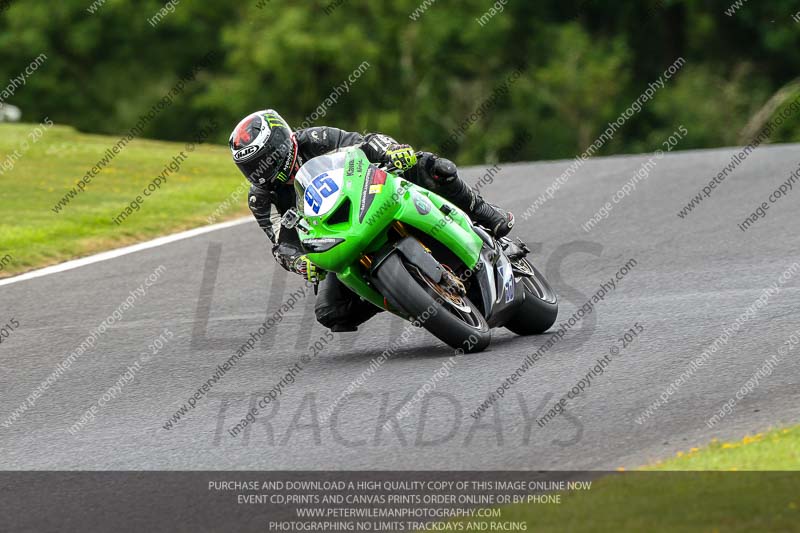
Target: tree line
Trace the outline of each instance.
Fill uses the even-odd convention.
[[[568,158],[584,151],[635,102],[642,104],[597,154],[652,152],[681,124],[689,131],[680,149],[746,144],[748,132],[756,131],[800,93],[800,18],[793,0],[746,2],[733,11],[730,1],[694,0],[629,0],[610,3],[599,0],[508,0],[498,5],[487,0],[437,0],[420,9],[420,0],[377,2],[349,0],[329,10],[330,0],[302,0],[171,2],[168,12],[161,0],[108,0],[98,5],[81,0],[40,3],[16,0],[0,11],[0,82],[17,77],[42,52],[49,58],[7,102],[20,108],[25,122],[38,122],[44,117],[93,133],[118,134],[129,129],[182,78],[193,76],[180,97],[148,123],[142,134],[156,139],[187,140],[212,121],[220,125],[212,141],[224,143],[237,120],[254,110],[272,106],[293,124],[330,125],[357,131],[381,131],[421,149],[439,150],[460,163]],[[772,133],[771,142],[800,141],[800,126],[792,119]],[[647,100],[642,97],[680,57],[685,61]],[[211,53],[215,61],[196,68]],[[479,18],[493,8],[492,17]]]

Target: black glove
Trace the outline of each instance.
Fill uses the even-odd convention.
[[[295,260],[292,270],[297,273],[304,276],[310,283],[318,283],[325,278],[326,272],[318,268],[314,263],[310,261],[306,255],[302,255]]]

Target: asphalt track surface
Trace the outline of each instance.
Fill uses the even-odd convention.
[[[736,226],[799,166],[798,145],[761,146],[685,220],[675,214],[729,161],[734,149],[672,153],[661,159],[648,177],[589,234],[580,226],[627,182],[649,155],[590,159],[535,215],[524,221],[522,213],[571,161],[505,165],[481,193],[518,214],[516,234],[535,246],[534,262],[546,273],[561,296],[559,322],[567,319],[632,257],[637,263],[611,293],[523,376],[478,422],[469,415],[549,336],[523,338],[498,329],[487,352],[458,357],[447,376],[397,426],[382,430],[388,412],[413,395],[450,357],[453,351],[420,329],[340,407],[336,420],[318,421],[331,404],[404,331],[404,321],[382,314],[351,334],[340,334],[309,362],[258,421],[234,438],[228,432],[326,332],[313,319],[313,296],[304,299],[168,431],[163,425],[267,317],[302,284],[300,278],[282,274],[270,256],[264,236],[252,222],[80,268],[0,287],[0,324],[14,317],[20,325],[0,346],[0,422],[6,418],[159,264],[166,268],[155,284],[10,427],[0,427],[0,468],[52,470],[458,469],[465,470],[611,469],[641,465],[717,438],[731,438],[800,420],[800,369],[790,354],[712,430],[705,423],[800,326],[800,275],[794,277],[659,409],[640,425],[635,418],[799,257],[798,190],[771,206],[766,216],[745,233]],[[567,412],[541,427],[532,421],[575,385],[621,336],[638,322],[645,330],[580,396],[567,402]],[[166,328],[175,336],[75,435],[68,431]],[[466,180],[474,184],[485,169],[465,169]]]

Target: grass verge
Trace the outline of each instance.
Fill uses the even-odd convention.
[[[595,480],[590,490],[563,493],[559,504],[520,504],[501,507],[501,517],[493,520],[478,520],[469,528],[469,520],[462,520],[462,531],[503,531],[502,524],[527,524],[527,531],[546,532],[606,532],[610,531],[689,532],[800,531],[800,426],[745,437],[742,441],[723,443],[714,441],[709,446],[678,453],[675,457],[635,471],[608,475]]]
[[[84,191],[75,195],[57,213],[52,209],[118,141],[118,137],[81,134],[69,127],[55,126],[45,129],[38,141],[31,136],[37,126],[29,124],[2,124],[0,128],[0,202],[3,216],[0,220],[0,277],[5,277],[36,268],[150,239],[159,236],[247,214],[246,189],[241,175],[232,163],[226,147],[200,144],[191,152],[185,144],[133,139],[86,185]],[[165,176],[167,181],[146,197],[143,192],[175,157],[184,157],[178,170]],[[139,207],[118,225],[112,220],[133,203]],[[138,194],[143,201],[140,205],[135,201]]]

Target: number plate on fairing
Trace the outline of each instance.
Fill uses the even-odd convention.
[[[328,213],[335,206],[341,195],[344,185],[344,167],[345,153],[335,153],[314,158],[303,166],[298,173],[296,179],[303,188],[303,213],[307,216],[322,216]]]

